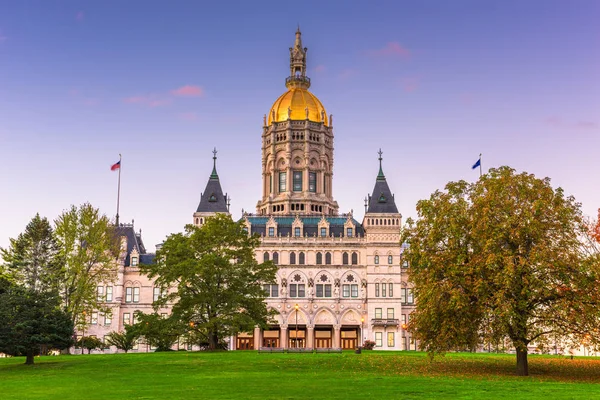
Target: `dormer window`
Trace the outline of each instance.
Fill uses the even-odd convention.
[[[209,198],[208,201],[211,202],[217,202],[217,199],[214,193],[212,193]]]
[[[274,235],[274,227],[269,227],[268,230],[268,236],[270,237],[274,237],[275,233]]]
[[[378,197],[378,202],[381,203],[386,203],[387,201],[387,199],[383,193],[382,192],[379,198]]]
[[[132,257],[131,260],[131,266],[137,266],[138,264],[138,258],[136,257]]]
[[[352,237],[353,235],[353,229],[351,228],[347,228],[346,235],[348,237]]]
[[[301,228],[299,227],[295,227],[294,230],[294,236],[296,237],[300,237],[301,235]]]

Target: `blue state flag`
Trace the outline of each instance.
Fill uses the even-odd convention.
[[[472,166],[472,169],[476,169],[477,167],[481,166],[481,159],[478,159],[476,163]]]

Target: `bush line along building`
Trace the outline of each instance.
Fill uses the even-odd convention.
[[[354,219],[352,213],[340,214],[333,196],[333,155],[334,143],[333,120],[317,97],[309,91],[311,81],[306,74],[307,48],[302,47],[301,33],[298,29],[290,55],[290,75],[285,81],[287,89],[275,102],[264,119],[262,134],[262,197],[256,205],[256,214],[244,213],[242,219],[248,233],[261,235],[261,244],[256,250],[257,261],[272,260],[278,267],[276,284],[265,285],[267,306],[277,312],[274,323],[268,330],[258,329],[232,337],[229,344],[230,349],[291,348],[334,348],[353,349],[368,339],[375,341],[378,349],[401,350],[416,349],[416,344],[404,328],[415,302],[408,282],[408,269],[401,256],[400,235],[401,217],[383,172],[381,150],[379,154],[379,170],[372,193],[365,201],[365,215],[361,223]],[[98,287],[98,292],[112,309],[113,318],[93,313],[86,334],[101,337],[132,322],[135,310],[151,312],[153,303],[162,293],[138,268],[138,263],[151,261],[152,255],[146,253],[140,234],[135,232],[133,225],[120,224],[117,232],[122,238],[123,252],[119,262],[118,279],[114,285]],[[229,200],[222,189],[216,167],[216,150],[213,169],[192,221],[195,225],[202,226],[206,218],[219,213],[229,214]],[[138,351],[150,350],[143,346]],[[168,308],[158,312],[169,313]]]

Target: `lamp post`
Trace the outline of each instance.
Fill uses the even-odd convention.
[[[361,340],[364,344],[365,337],[364,339],[364,324],[365,318],[363,317],[365,316],[361,317]],[[359,347],[362,347],[360,344],[359,345]]]
[[[299,308],[298,304],[295,304],[295,308],[296,314],[295,312],[296,326],[295,343],[295,347],[298,348],[298,312]]]

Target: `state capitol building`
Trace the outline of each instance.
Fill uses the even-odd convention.
[[[290,55],[290,74],[285,80],[286,91],[277,98],[265,116],[261,134],[262,164],[262,196],[256,204],[256,213],[243,213],[242,219],[248,234],[258,234],[262,239],[255,255],[259,262],[271,260],[278,266],[276,283],[265,286],[267,307],[278,312],[268,330],[258,329],[229,338],[230,350],[257,350],[262,348],[353,349],[371,339],[379,350],[416,350],[416,345],[405,328],[409,314],[414,308],[414,299],[408,283],[408,269],[401,256],[400,235],[401,217],[383,171],[381,151],[379,155],[379,170],[371,193],[365,204],[366,212],[361,223],[351,213],[341,214],[333,195],[334,135],[332,118],[318,98],[309,91],[311,80],[306,74],[307,54],[298,29]],[[109,286],[98,286],[98,293],[112,310],[111,314],[91,313],[91,324],[85,333],[100,338],[133,322],[134,311],[152,312],[152,302],[162,294],[151,280],[139,272],[139,263],[152,262],[153,255],[146,252],[140,233],[135,232],[133,224],[120,224],[116,230],[122,238],[123,251],[120,260],[117,280]],[[206,218],[219,213],[229,214],[228,200],[225,195],[217,173],[215,152],[213,169],[197,209],[193,214],[193,224],[202,226]],[[146,344],[139,344],[137,351],[152,351]],[[179,343],[177,347],[191,348],[186,343]],[[167,315],[169,309],[158,310]],[[104,351],[117,351],[114,347]]]

